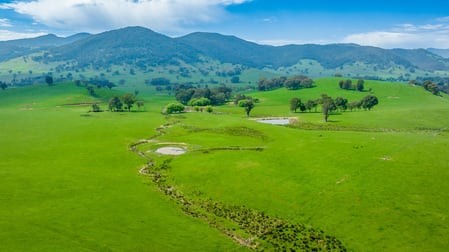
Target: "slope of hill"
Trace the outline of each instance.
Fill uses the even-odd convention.
[[[266,46],[243,40],[234,36],[223,35],[216,33],[195,32],[182,37],[176,38],[176,41],[192,47],[199,51],[204,55],[223,62],[229,63],[246,65],[252,67],[262,67],[273,64],[272,60],[276,53],[276,47],[272,46]]]
[[[79,33],[68,37],[59,37],[53,34],[45,35],[34,38],[21,39],[5,41],[0,41],[0,61],[4,61],[15,58],[23,56],[39,51],[51,48],[52,47],[60,46],[74,42],[78,40],[86,38],[91,35],[87,33]]]
[[[187,62],[191,62],[197,60],[199,55],[193,48],[176,42],[174,39],[145,28],[139,27],[128,27],[121,29],[102,33],[59,47],[49,50],[51,56],[50,60],[55,61],[76,60],[80,66],[85,66],[91,64],[97,67],[115,65],[120,65],[124,63],[133,64],[148,64],[173,63],[173,59],[179,59]]]
[[[449,58],[449,49],[442,49],[432,48],[428,48],[427,51],[428,51],[435,54],[445,58]]]
[[[174,64],[173,59],[177,59],[189,63],[201,61],[200,56],[217,60],[223,63],[241,64],[251,67],[261,68],[266,67],[275,68],[292,66],[302,59],[308,59],[315,60],[328,69],[336,68],[346,64],[352,64],[358,62],[375,65],[381,68],[387,68],[391,66],[400,66],[407,69],[412,67],[428,71],[448,69],[449,60],[424,50],[410,50],[400,49],[388,50],[375,47],[352,44],[340,44],[318,45],[311,44],[301,45],[273,46],[261,45],[232,36],[227,36],[215,33],[196,32],[177,38],[172,38],[141,27],[128,27],[95,35],[49,50],[51,55],[47,60],[53,61],[76,60],[80,65],[93,64],[104,66],[116,64],[120,65],[124,62],[131,64],[138,62],[137,64]]]
[[[405,50],[407,49],[393,49],[392,51],[400,57],[413,63],[416,67],[420,69],[429,71],[440,70],[447,70],[449,67],[449,60],[445,59],[438,55],[423,49]]]
[[[362,46],[354,44],[339,44],[317,45],[313,44],[276,46],[262,45],[244,40],[234,36],[228,36],[215,33],[196,32],[177,38],[172,38],[143,27],[128,27],[110,31],[94,35],[80,34],[65,38],[48,35],[37,38],[0,43],[0,64],[1,78],[6,81],[16,82],[18,77],[28,83],[29,76],[23,76],[23,72],[58,72],[60,76],[73,76],[73,71],[81,74],[80,78],[91,77],[95,78],[101,71],[107,70],[101,78],[117,78],[113,73],[122,72],[137,73],[143,76],[150,72],[156,73],[157,77],[172,77],[179,81],[196,82],[189,77],[211,79],[218,76],[208,76],[209,73],[216,73],[230,67],[225,64],[242,65],[249,68],[255,68],[253,72],[265,71],[277,75],[305,74],[314,77],[330,76],[339,73],[345,76],[406,81],[414,79],[433,77],[446,78],[449,73],[449,60],[438,55],[422,49],[415,50],[399,49],[385,49],[369,46]],[[28,62],[19,58],[37,52],[41,52],[30,57]],[[187,77],[180,81],[174,72]],[[188,68],[189,73],[182,72]],[[8,63],[7,59],[15,59]],[[124,65],[126,65],[126,70],[122,71]],[[27,65],[20,65],[22,61]],[[120,81],[125,76],[120,76]]]

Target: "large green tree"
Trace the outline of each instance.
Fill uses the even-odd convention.
[[[325,122],[328,122],[328,118],[331,112],[335,110],[336,108],[335,102],[334,101],[331,97],[326,94],[322,94],[321,97],[321,101],[320,99],[322,106],[322,114],[323,112]]]
[[[377,97],[373,95],[367,95],[361,100],[361,104],[364,109],[372,110],[370,109],[379,103],[377,102],[379,102]]]
[[[108,103],[109,110],[112,111],[121,111],[123,105],[119,97],[118,96],[114,96],[112,97],[111,97]]]
[[[53,77],[49,75],[46,75],[45,77],[45,81],[49,86],[53,85],[54,79],[53,81]]]
[[[345,111],[347,109],[347,105],[348,101],[346,98],[338,97],[337,97],[334,102],[335,102],[336,107],[341,111]]]
[[[4,90],[9,86],[7,84],[1,81],[0,82],[0,87],[3,91]]]
[[[238,104],[240,106],[238,107],[243,107],[245,110],[247,116],[249,117],[250,115],[250,113],[255,106],[255,104],[253,100],[251,99],[246,99],[244,100],[240,100]]]
[[[364,81],[363,79],[359,79],[357,82],[356,87],[357,91],[358,91],[362,92],[364,89]]]
[[[295,97],[290,100],[290,111],[295,112],[296,112],[298,108],[299,108],[302,103],[300,98]]]
[[[129,112],[130,110],[135,102],[136,102],[136,98],[133,94],[129,93],[127,93],[123,95],[122,100],[125,105],[126,105],[125,110],[126,108]]]
[[[185,110],[183,109],[185,108],[183,104],[179,103],[171,103],[166,106],[165,111],[168,114],[179,113]]]

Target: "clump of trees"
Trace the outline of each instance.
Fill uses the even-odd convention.
[[[338,97],[334,99],[326,94],[321,94],[321,98],[308,100],[304,103],[303,103],[300,98],[295,97],[290,100],[290,111],[297,112],[298,108],[302,112],[310,111],[313,109],[317,110],[317,106],[321,104],[321,110],[324,116],[324,121],[327,122],[329,117],[332,112],[337,111],[344,112],[349,108],[352,112],[354,108],[355,109],[361,109],[370,110],[379,103],[378,98],[373,95],[368,95],[359,100],[348,103],[348,99],[342,97]]]
[[[170,103],[165,107],[164,112],[167,114],[179,113],[183,112],[185,108],[183,104],[179,103]]]
[[[93,103],[95,104],[92,104],[92,110],[90,111],[95,112],[102,112],[102,111],[100,107],[97,103]]]
[[[46,75],[45,78],[45,82],[46,82],[48,86],[52,86],[54,82],[53,77],[50,75]]]
[[[116,96],[111,97],[108,103],[109,110],[113,112],[123,111],[123,109],[125,109],[129,111],[131,111],[131,109],[136,102],[139,108],[144,106],[144,102],[142,101],[137,101],[136,97],[133,94],[129,93],[125,93],[120,99],[119,97],[115,95]]]
[[[313,87],[313,80],[306,76],[302,75],[297,75],[299,76],[294,76],[289,78],[285,77],[274,78],[270,79],[263,78],[259,79],[258,84],[258,90],[261,91],[267,91],[277,89],[283,87],[284,87],[290,90],[295,90],[303,88],[309,88]]]
[[[145,80],[145,83],[148,84],[156,86],[161,85],[161,86],[170,85],[170,80],[166,78],[162,77],[156,77],[158,78],[154,78],[150,80]]]
[[[362,92],[364,89],[364,80],[362,79],[358,79],[356,84],[353,84],[351,79],[346,79],[348,80],[340,80],[338,84],[341,89],[350,90],[356,90]]]
[[[439,91],[439,86],[431,81],[432,80],[427,80],[423,82],[423,85],[424,89],[430,92],[434,95],[439,95],[440,89]]]
[[[431,77],[427,77],[427,79],[422,78],[424,77],[419,77],[415,80],[413,80],[409,81],[409,84],[421,86],[427,91],[428,91],[433,94],[438,96],[441,92],[449,94],[449,78]]]
[[[221,85],[217,87],[211,88],[206,87],[202,88],[195,87],[189,84],[182,84],[177,87],[175,96],[177,101],[184,105],[198,106],[217,105],[221,105],[231,98],[232,90],[231,88],[225,85]]]
[[[4,82],[0,81],[0,87],[3,91],[4,90],[9,86]]]

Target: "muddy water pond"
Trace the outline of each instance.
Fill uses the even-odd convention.
[[[287,119],[261,119],[257,120],[257,122],[269,124],[276,125],[286,125],[290,123],[290,121],[287,117]]]
[[[157,149],[156,152],[157,153],[165,155],[181,155],[186,153],[186,150],[182,148],[178,147],[164,147]]]

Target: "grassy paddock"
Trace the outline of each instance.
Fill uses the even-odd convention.
[[[149,112],[141,113],[86,113],[91,106],[63,106],[67,103],[85,103],[94,101],[91,97],[85,96],[84,90],[71,86],[57,85],[53,87],[33,87],[22,89],[8,90],[0,93],[1,143],[0,182],[0,238],[2,251],[112,251],[198,251],[231,250],[239,247],[227,237],[198,220],[189,218],[151,185],[147,178],[137,173],[144,162],[128,150],[128,144],[142,137],[154,134],[154,129],[165,121],[161,113],[151,112],[151,105],[147,105]]]
[[[314,227],[340,239],[350,251],[445,251],[449,245],[447,215],[449,204],[447,195],[449,134],[447,130],[449,102],[448,96],[436,97],[418,87],[401,84],[366,81],[365,85],[381,102],[371,111],[346,112],[330,116],[331,123],[324,123],[321,113],[293,113],[288,110],[290,98],[317,99],[322,92],[334,97],[341,96],[351,100],[363,98],[368,92],[343,91],[338,88],[338,78],[316,80],[315,88],[295,91],[280,90],[249,94],[262,100],[252,111],[251,116],[281,116],[298,117],[300,123],[294,127],[271,126],[247,119],[242,108],[226,105],[214,109],[215,113],[187,113],[167,119],[158,112],[173,98],[165,95],[155,95],[151,88],[140,88],[139,97],[145,101],[145,111],[132,113],[87,113],[91,103],[98,102],[105,109],[107,98],[115,92],[103,91],[98,98],[89,97],[86,90],[70,84],[58,84],[52,87],[40,86],[0,91],[1,145],[0,182],[0,240],[4,251],[45,250],[75,250],[231,251],[244,249],[203,221],[186,216],[174,202],[160,192],[150,179],[137,173],[146,161],[128,150],[128,146],[133,142],[153,136],[157,127],[168,122],[177,122],[156,139],[162,142],[186,143],[189,153],[172,159],[167,173],[169,182],[190,197],[209,198],[225,204],[242,205],[292,222]],[[262,147],[264,151],[249,151],[244,148]],[[143,144],[142,149],[154,150],[154,146]],[[154,155],[157,163],[167,158]],[[241,151],[221,147],[244,147]]]

